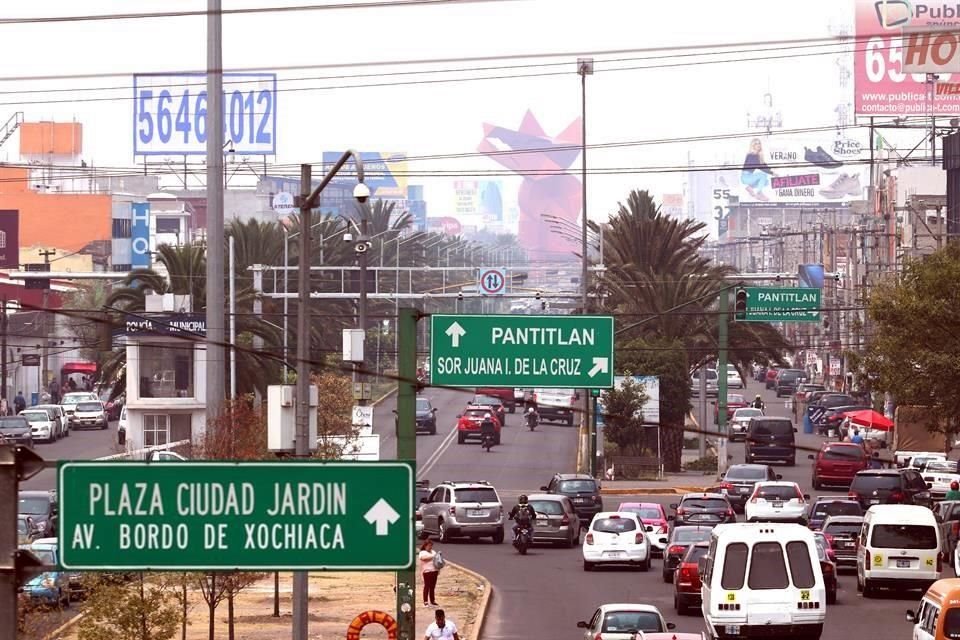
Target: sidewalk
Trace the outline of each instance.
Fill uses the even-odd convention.
[[[681,495],[685,493],[702,491],[716,483],[716,472],[688,471],[676,473],[665,473],[662,479],[602,481],[601,494],[610,495]],[[684,449],[681,456],[681,464],[685,465],[699,459],[699,449]],[[708,455],[716,455],[714,444],[708,438],[707,449]]]

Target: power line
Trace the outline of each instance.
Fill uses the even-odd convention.
[[[376,1],[369,0],[350,3],[318,4],[294,6],[260,7],[229,9],[222,9],[217,13],[223,15],[244,15],[270,13],[283,13],[356,9],[397,8],[412,6],[444,6],[502,2],[514,2],[518,0],[382,0]],[[17,24],[42,24],[72,22],[106,21],[210,16],[212,12],[205,10],[191,10],[189,11],[172,11],[133,13],[84,14],[65,16],[47,16],[0,19],[0,25]]]

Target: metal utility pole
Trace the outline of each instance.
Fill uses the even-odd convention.
[[[357,207],[361,216],[360,225],[360,235],[356,245],[360,279],[359,288],[357,327],[363,332],[365,345],[367,325],[367,286],[368,258],[367,245],[368,217],[366,213],[366,205],[362,203]],[[364,374],[365,362],[353,364],[353,380],[355,388],[359,382],[361,392],[357,401],[359,406],[365,406],[367,402],[365,387],[366,375]]]
[[[310,397],[310,353],[311,345],[310,322],[310,259],[311,237],[311,209],[313,204],[310,200],[312,181],[312,167],[304,163],[301,167],[301,190],[302,200],[300,214],[301,223],[298,274],[297,355],[296,370],[297,374],[296,397],[295,451],[296,457],[308,457],[310,453],[309,432]],[[292,610],[293,640],[308,640],[308,572],[296,571],[293,575],[293,605]]]
[[[594,62],[592,58],[581,58],[577,60],[578,73],[581,77],[581,178],[582,195],[581,243],[582,261],[581,286],[581,305],[583,314],[589,313],[589,298],[588,294],[589,276],[588,225],[587,190],[586,125],[586,77],[593,74],[594,68]],[[591,475],[596,476],[596,428],[590,418],[590,407],[591,401],[589,389],[582,389],[583,412],[582,416],[590,431],[590,460],[588,466]]]
[[[7,390],[8,383],[7,374],[7,338],[8,326],[7,303],[7,299],[4,295],[2,298],[2,310],[0,310],[0,368],[2,368],[2,374],[0,374],[0,388],[2,388],[2,397],[6,399],[8,395]]]
[[[420,314],[416,309],[403,307],[399,309],[397,321],[397,363],[399,379],[397,397],[397,459],[416,461],[415,405],[416,401],[417,320]],[[397,571],[396,582],[397,620],[399,629],[398,640],[414,640],[416,632],[415,619],[415,570]]]
[[[208,417],[218,417],[224,405],[226,362],[225,354],[224,297],[224,219],[223,96],[222,31],[222,17],[221,0],[207,0],[207,107],[206,176],[206,253],[206,404]]]
[[[236,277],[235,270],[235,239],[232,234],[229,238],[229,307],[230,318],[229,320],[230,340],[230,396],[231,400],[236,399],[237,388],[236,379],[237,374],[236,369],[236,300],[235,281]]]
[[[44,385],[48,384],[47,377],[48,371],[49,339],[49,331],[48,324],[49,308],[48,304],[49,298],[49,280],[42,292],[42,333],[43,335],[41,373],[43,379],[38,384],[38,399],[42,394]],[[50,257],[56,254],[55,250],[42,249],[37,252],[43,259],[46,265],[50,265]],[[59,376],[56,376],[55,379],[60,383]],[[63,391],[61,388],[60,393],[62,398]]]
[[[699,389],[698,406],[699,404],[700,433],[698,434],[699,446],[699,457],[702,458],[706,457],[707,451],[707,442],[706,435],[708,420],[706,380],[706,375],[707,367],[704,365],[700,367],[698,385]],[[718,380],[720,373],[718,369]]]
[[[718,309],[719,313],[718,328],[718,371],[717,420],[718,444],[717,448],[718,460],[718,472],[725,473],[727,469],[727,420],[728,394],[727,375],[729,306],[730,288],[725,288],[720,291]]]

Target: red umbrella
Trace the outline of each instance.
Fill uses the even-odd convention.
[[[872,429],[887,431],[894,427],[894,423],[883,415],[871,409],[861,410],[846,412],[843,415],[859,425]]]

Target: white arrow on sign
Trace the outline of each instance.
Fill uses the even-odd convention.
[[[385,499],[381,498],[367,511],[364,517],[367,522],[371,524],[375,524],[377,536],[384,536],[388,535],[388,526],[399,520],[400,516]]]
[[[454,321],[445,332],[445,334],[451,337],[451,344],[453,348],[458,348],[460,343],[460,338],[466,334],[466,332],[458,322]]]
[[[609,373],[609,359],[606,357],[593,357],[593,367],[588,372],[588,376],[592,378],[599,373]]]

